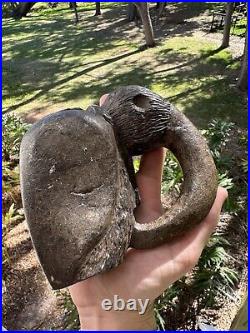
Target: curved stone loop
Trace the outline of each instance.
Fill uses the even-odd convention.
[[[34,244],[43,269],[50,283],[54,289],[62,288],[119,265],[129,245],[135,248],[150,248],[161,244],[181,235],[204,218],[209,211],[215,198],[217,186],[216,169],[208,147],[203,137],[189,120],[169,103],[147,89],[137,86],[126,86],[118,89],[111,93],[101,108],[96,106],[88,108],[84,113],[81,109],[64,110],[48,116],[34,124],[22,140],[20,156],[20,180],[25,214]],[[140,224],[135,221],[133,213],[136,204],[135,191],[135,178],[132,160],[132,155],[139,155],[158,147],[165,147],[171,150],[180,162],[184,175],[184,180],[180,197],[174,205],[158,220],[148,224]]]
[[[171,150],[177,158],[182,168],[184,176],[184,181],[182,185],[181,195],[177,201],[165,214],[155,221],[151,223],[145,224],[135,223],[130,245],[135,248],[149,248],[157,246],[182,235],[205,218],[211,208],[216,196],[217,186],[217,174],[215,165],[206,141],[195,126],[180,112],[176,110],[174,106],[149,90],[138,86],[127,86],[119,89],[110,94],[103,106],[106,119],[112,123],[115,131],[119,147],[126,147],[128,156],[143,154],[145,152],[158,147],[165,147]]]

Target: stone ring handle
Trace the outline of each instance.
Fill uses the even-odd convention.
[[[159,147],[165,147],[172,151],[180,163],[184,176],[184,180],[180,197],[174,205],[162,216],[155,221],[146,224],[142,224],[135,222],[130,245],[135,248],[142,249],[154,247],[180,236],[204,219],[209,212],[215,199],[217,190],[217,174],[215,165],[209,149],[205,140],[195,126],[180,112],[175,109],[175,107],[147,89],[139,86],[127,86],[119,89],[109,95],[103,106],[105,118],[111,122],[115,131],[118,143],[122,149],[126,148],[125,155],[129,160],[130,156],[142,154],[151,149]]]
[[[32,240],[42,267],[53,289],[60,289],[117,266],[121,263],[128,247],[141,248],[150,248],[171,240],[183,234],[207,215],[214,201],[217,188],[216,169],[207,145],[200,133],[184,115],[176,110],[171,104],[147,89],[137,86],[126,86],[118,89],[109,95],[102,107],[94,106],[90,107],[84,112],[80,109],[68,109],[46,116],[33,125],[23,138],[20,153],[20,177],[23,205]],[[132,159],[132,155],[140,155],[157,147],[165,147],[171,150],[180,162],[184,175],[184,181],[180,197],[172,207],[160,218],[150,224],[140,224],[136,222],[133,213],[136,203],[136,185]]]

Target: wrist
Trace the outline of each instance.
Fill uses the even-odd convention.
[[[78,308],[78,312],[80,320],[81,326],[81,330],[152,330],[156,329],[156,324],[154,316],[153,304],[150,305],[144,314],[139,314],[139,312],[134,310],[112,310],[114,309],[108,311],[103,309],[101,305],[88,308]]]

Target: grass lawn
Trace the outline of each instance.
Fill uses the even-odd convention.
[[[101,95],[110,91],[120,85],[136,84],[145,86],[171,101],[201,128],[211,119],[218,118],[234,122],[243,127],[247,127],[246,116],[246,100],[234,87],[240,64],[239,60],[233,60],[228,50],[218,51],[216,46],[201,39],[188,34],[184,37],[179,34],[167,35],[159,39],[158,47],[144,50],[139,47],[144,43],[142,28],[126,22],[126,4],[108,3],[104,7],[102,16],[94,17],[94,4],[79,4],[80,20],[78,25],[74,25],[74,14],[66,5],[53,9],[47,9],[42,11],[38,8],[32,14],[20,21],[9,19],[3,19],[3,112],[14,110],[32,120],[47,113],[69,107],[80,107],[85,108],[98,100]]]
[[[49,113],[70,107],[86,107],[97,102],[101,95],[110,91],[120,85],[136,84],[144,86],[170,100],[200,128],[207,139],[218,170],[219,183],[229,190],[229,197],[224,206],[217,232],[210,240],[210,244],[203,253],[195,269],[168,289],[155,303],[155,312],[159,328],[173,330],[197,330],[197,318],[203,317],[220,330],[228,330],[239,305],[234,299],[240,299],[246,285],[247,262],[247,224],[246,220],[247,204],[247,103],[246,94],[240,93],[235,86],[240,67],[240,49],[238,44],[233,47],[234,56],[227,50],[218,50],[222,38],[219,33],[213,34],[208,33],[212,11],[223,3],[168,3],[165,17],[157,21],[155,10],[151,10],[158,47],[147,49],[142,47],[145,42],[142,27],[126,21],[127,3],[102,3],[102,16],[94,17],[95,3],[78,3],[80,21],[78,25],[74,25],[74,15],[66,2],[50,9],[45,3],[38,3],[27,17],[19,21],[3,19],[3,113],[9,113],[13,111],[31,122]],[[3,135],[6,151],[3,168],[3,222],[3,253],[5,294],[3,315],[5,327],[10,330],[23,328],[27,329],[79,329],[78,315],[69,295],[58,292],[56,304],[53,308],[55,294],[44,285],[44,276],[36,259],[22,211],[18,166],[18,153],[21,139],[27,128],[12,114],[3,118]],[[168,154],[165,163],[162,186],[163,196],[169,191],[179,191],[182,178],[182,171],[172,154]],[[49,304],[49,313],[42,313],[40,305]],[[135,160],[135,167],[139,166],[139,160]],[[234,41],[241,40],[234,36]]]
[[[247,19],[245,18],[243,18],[239,20],[236,25],[234,29],[233,27],[231,30],[234,35],[240,36],[244,36],[246,31],[247,23]]]
[[[80,107],[84,108],[97,101],[101,95],[110,91],[120,85],[135,84],[143,85],[167,98],[189,116],[197,126],[203,127],[211,119],[218,118],[234,122],[243,127],[247,127],[246,118],[246,102],[243,96],[237,92],[233,86],[240,66],[240,62],[232,59],[231,54],[226,50],[220,51],[216,50],[216,46],[201,39],[190,36],[182,37],[176,34],[172,37],[161,38],[156,48],[143,50],[139,47],[144,43],[142,28],[126,22],[126,5],[106,4],[102,16],[93,17],[94,8],[92,4],[85,7],[82,3],[79,7],[81,22],[75,26],[73,12],[66,6],[42,11],[38,8],[33,14],[19,21],[4,18],[3,25],[3,112],[14,110],[34,120],[43,114],[69,107]]]

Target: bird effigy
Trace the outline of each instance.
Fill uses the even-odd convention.
[[[180,112],[170,103],[148,89],[138,86],[124,86],[110,93],[102,106],[91,105],[85,112],[81,109],[66,109],[47,116],[35,123],[26,134],[22,140],[20,156],[21,191],[25,214],[32,240],[42,267],[53,289],[63,288],[115,267],[122,262],[128,248],[145,249],[155,247],[181,236],[203,220],[210,210],[215,198],[217,189],[217,174],[215,165],[206,141],[198,130],[184,114]],[[132,157],[160,147],[168,148],[177,158],[183,171],[184,178],[180,195],[170,208],[158,219],[146,224],[138,223],[135,219],[133,212],[140,199],[137,191]]]

